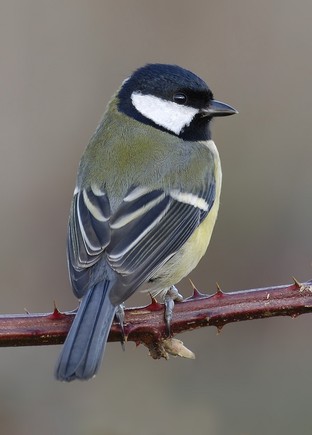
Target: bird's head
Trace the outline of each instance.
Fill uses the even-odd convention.
[[[176,65],[158,64],[149,64],[137,70],[128,78],[124,81],[118,95],[118,109],[125,114],[139,121],[175,135],[187,140],[205,140],[210,138],[209,123],[212,118],[218,116],[228,116],[238,112],[232,107],[214,99],[212,92],[204,81],[193,73]]]

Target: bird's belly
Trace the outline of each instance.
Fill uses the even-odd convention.
[[[216,220],[219,207],[219,199],[216,200],[207,217],[177,253],[158,270],[148,283],[144,286],[142,290],[147,290],[154,296],[164,296],[169,287],[176,284],[189,274],[197,265],[205,253],[209,244]]]

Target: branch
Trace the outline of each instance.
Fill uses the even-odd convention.
[[[220,330],[226,323],[279,316],[287,316],[296,317],[302,314],[312,312],[312,280],[302,284],[295,280],[293,284],[227,293],[223,293],[220,289],[213,295],[206,295],[201,293],[195,288],[192,296],[180,303],[175,304],[174,313],[171,325],[171,338],[167,338],[166,327],[164,321],[164,306],[153,299],[150,305],[143,307],[125,309],[125,319],[124,328],[127,341],[133,341],[137,344],[143,344],[148,347],[152,357],[156,359],[163,357],[167,358],[169,354],[193,358],[192,352],[185,348],[182,342],[173,338],[176,334],[206,326],[215,326]],[[13,346],[51,345],[63,343],[75,316],[75,312],[59,312],[56,307],[52,313],[44,314],[0,315],[0,347]],[[117,322],[113,322],[108,341],[121,341],[120,327]]]

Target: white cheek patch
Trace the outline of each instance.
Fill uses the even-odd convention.
[[[144,95],[134,91],[131,96],[132,103],[134,106],[142,115],[151,120],[158,125],[179,135],[183,128],[189,126],[195,116],[198,112],[198,109],[192,107],[180,105],[172,101],[168,101],[151,95]]]

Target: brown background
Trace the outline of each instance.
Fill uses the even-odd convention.
[[[220,215],[208,253],[191,277],[201,290],[213,292],[216,280],[227,291],[289,282],[292,274],[301,280],[311,278],[312,242],[311,168],[312,72],[312,3],[308,1],[271,0],[165,1],[0,0],[0,7],[0,202],[0,238],[1,312],[50,311],[55,299],[62,310],[74,308],[76,303],[68,283],[65,256],[66,222],[79,158],[110,97],[125,77],[142,64],[155,61],[179,64],[194,71],[208,82],[217,98],[235,106],[240,112],[239,116],[214,121],[213,132],[223,163],[224,180]],[[96,380],[86,383],[61,384],[53,380],[53,371],[60,347],[0,349],[0,425],[2,434],[60,434],[159,435],[192,433],[215,435],[312,434],[311,413],[311,316],[295,319],[271,319],[227,326],[219,336],[213,327],[186,334],[181,339],[198,355],[195,361],[173,359],[156,362],[148,358],[146,350],[129,344],[124,354],[118,344],[109,344],[102,369]],[[191,292],[186,281],[178,286],[186,296]],[[148,297],[140,295],[129,303],[145,303]]]

